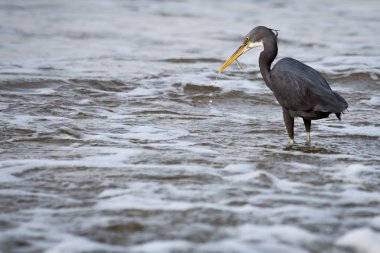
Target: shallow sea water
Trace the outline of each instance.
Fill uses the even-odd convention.
[[[0,252],[133,252],[206,252],[289,253],[324,252],[347,253],[357,252],[380,253],[380,36],[378,32],[380,4],[377,0],[283,1],[152,1],[47,1],[2,1],[0,5],[0,181]],[[317,69],[349,103],[349,110],[340,122],[335,117],[312,122],[312,145],[307,145],[302,120],[296,120],[296,145],[289,147],[280,107],[260,76],[258,65],[259,48],[241,57],[243,72],[233,65],[215,81],[217,70],[240,44],[246,33],[257,24],[279,29],[279,58],[289,56],[300,60]]]

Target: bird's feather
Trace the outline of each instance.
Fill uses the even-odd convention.
[[[294,111],[307,111],[338,113],[343,112],[348,106],[346,102],[342,97],[332,90],[326,80],[314,69],[292,58],[284,58],[277,62],[277,63],[270,72],[273,92],[279,103],[286,109]]]

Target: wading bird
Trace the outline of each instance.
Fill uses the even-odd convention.
[[[260,71],[266,84],[272,91],[277,100],[282,107],[284,120],[289,138],[289,143],[294,144],[294,118],[299,117],[303,118],[304,123],[307,135],[307,143],[310,143],[311,120],[315,120],[328,117],[330,113],[335,113],[336,117],[341,121],[341,115],[348,107],[347,102],[338,94],[332,90],[326,80],[314,69],[292,58],[284,58],[278,61],[271,70],[271,65],[277,55],[277,31],[263,26],[258,26],[251,30],[247,35],[242,45],[236,51],[223,65],[218,72],[221,73],[233,62],[244,53],[251,49],[259,46],[263,46],[264,50],[260,53],[259,62]]]

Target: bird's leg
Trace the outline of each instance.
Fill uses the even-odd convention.
[[[311,120],[303,119],[306,131],[307,136],[307,140],[306,140],[309,145],[311,142],[310,134],[311,128]]]
[[[289,138],[289,144],[294,144],[294,117],[291,116],[289,112],[289,111],[284,108],[283,109],[283,115],[285,124]]]

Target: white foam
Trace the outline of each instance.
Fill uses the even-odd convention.
[[[114,246],[96,242],[84,237],[63,232],[63,228],[55,226],[51,223],[53,218],[57,211],[58,210],[47,209],[30,209],[25,211],[23,220],[24,220],[26,212],[30,218],[26,221],[21,223],[15,227],[2,232],[0,238],[0,242],[8,239],[18,238],[16,239],[24,238],[28,238],[32,237],[35,238],[34,243],[28,247],[29,250],[38,251],[49,253],[56,253],[73,252],[73,253],[86,251],[91,252],[102,250],[103,251],[122,250],[121,247]],[[65,209],[64,211],[67,215],[67,211],[73,211],[70,209]],[[15,215],[21,214],[19,213]]]
[[[313,207],[304,206],[296,205],[285,205],[287,206],[282,206],[274,208],[268,208],[262,212],[265,214],[270,214],[274,221],[281,222],[283,217],[291,217],[289,218],[295,217],[304,219],[308,220],[312,220],[318,223],[321,222],[337,222],[337,218],[335,218],[333,209],[325,209],[323,208],[317,209]],[[305,196],[305,200],[309,197]],[[326,200],[327,203],[330,200]]]
[[[150,143],[149,146],[152,147],[160,149],[167,149],[169,148],[173,150],[179,150],[188,151],[193,153],[206,154],[215,154],[215,155],[219,154],[219,152],[213,149],[198,146],[197,143],[193,142],[178,140],[169,140],[171,141],[156,143]]]
[[[371,220],[369,223],[372,226],[377,229],[380,230],[380,216],[378,216],[372,219]]]
[[[352,248],[358,252],[363,253],[380,253],[380,233],[377,233],[370,229],[366,227],[362,228],[359,228],[349,231],[338,239],[336,242],[336,245],[344,247]]]
[[[186,252],[190,249],[188,248],[191,247],[192,243],[182,240],[172,240],[168,241],[154,241],[131,247],[128,250],[128,252],[149,253],[153,253],[172,252]]]
[[[314,241],[317,237],[312,233],[298,227],[291,225],[283,225],[263,226],[248,224],[240,226],[236,229],[232,229],[231,232],[237,237],[242,240],[249,241],[253,240],[264,241],[269,241],[275,238],[279,241],[295,244],[310,242]]]
[[[343,56],[327,56],[322,59],[317,63],[313,63],[314,68],[318,69],[330,74],[344,74],[348,75],[353,73],[353,70],[358,73],[368,73],[368,76],[376,74],[380,74],[379,69],[375,66],[375,62],[379,60],[379,56],[375,55],[368,56],[358,55],[356,56],[349,56],[351,57]]]
[[[326,131],[333,132],[339,135],[356,135],[371,136],[375,136],[380,137],[380,128],[375,126],[370,126],[366,125],[360,126],[346,125],[345,124],[343,128],[340,127],[343,125],[339,125],[339,127],[334,127],[323,125],[322,124],[317,127],[321,131]]]
[[[23,170],[25,169],[21,168],[16,169],[18,168],[11,167],[13,168],[1,168],[0,173],[0,183],[10,182],[14,182],[20,180],[13,174],[16,174],[25,171]]]
[[[160,199],[155,197],[139,196],[125,195],[121,195],[123,196],[118,196],[107,199],[101,201],[96,204],[96,208],[100,210],[167,210],[176,211],[187,210],[194,207],[196,205],[193,203],[178,201]]]
[[[244,164],[229,164],[222,170],[224,170],[229,173],[248,173],[252,172],[255,168],[256,165],[255,164],[251,164],[247,163],[248,164],[242,163]]]
[[[279,29],[279,57],[292,56],[327,74],[347,75],[369,73],[362,81],[372,84],[355,95],[352,86],[339,84],[354,108],[356,99],[371,98],[359,102],[362,117],[354,113],[338,124],[321,121],[315,127],[326,136],[335,134],[349,137],[339,139],[339,149],[333,143],[331,149],[339,154],[298,150],[284,150],[286,139],[281,110],[269,111],[271,99],[275,100],[259,73],[258,58],[260,49],[241,57],[245,70],[239,74],[232,65],[215,84],[215,74],[220,66],[240,44],[240,40],[252,27],[252,1],[241,1],[237,4],[230,4],[226,1],[135,1],[60,1],[40,0],[8,3],[0,8],[1,60],[0,79],[61,78],[65,81],[59,88],[21,91],[1,90],[0,119],[5,127],[2,141],[0,164],[0,184],[7,187],[0,190],[0,196],[12,200],[12,211],[0,214],[6,225],[1,232],[0,243],[11,241],[9,251],[58,252],[173,252],[307,253],[312,245],[318,251],[318,243],[331,248],[333,239],[324,228],[347,228],[354,224],[379,229],[378,166],[371,165],[378,161],[375,155],[362,155],[352,152],[357,141],[372,144],[360,153],[376,152],[374,138],[361,138],[355,135],[379,137],[377,107],[380,103],[376,85],[379,77],[379,46],[378,19],[379,5],[376,0],[364,2],[332,0],[310,1],[295,0],[293,4],[277,1],[255,1],[257,18],[262,24]],[[90,240],[106,234],[110,224],[123,224],[132,221],[148,227],[129,234],[127,230],[108,234],[103,244]],[[121,80],[120,91],[102,91],[87,83],[87,77],[102,81],[106,77]],[[183,89],[187,83],[202,86],[217,86],[209,97],[214,103],[207,104],[208,94],[199,89],[203,100],[199,103]],[[246,133],[253,129],[260,130],[271,128],[283,131],[274,141],[271,133],[254,134]],[[79,138],[63,141],[54,138],[61,127]],[[378,232],[372,231],[342,242],[360,243]],[[155,233],[155,224],[164,232],[175,227],[184,231],[165,234],[164,239]],[[208,224],[208,233],[198,233],[195,223]],[[111,245],[124,235],[127,248]],[[371,112],[375,123],[358,125]],[[164,61],[169,58],[190,58],[188,62]],[[36,139],[39,135],[53,137],[53,141]],[[330,141],[324,137],[315,145],[320,146]],[[101,185],[91,187],[97,174]],[[162,111],[168,110],[173,113],[148,113],[153,110]],[[263,94],[267,104],[257,105]],[[236,91],[244,93],[243,99],[238,95],[234,99]],[[228,13],[231,18],[221,26]],[[221,132],[206,131],[217,127]],[[310,224],[313,232],[303,229]],[[28,174],[16,175],[33,168]],[[125,29],[127,24],[133,24],[132,29]],[[76,83],[69,78],[85,81]],[[139,208],[133,212],[122,211]],[[105,190],[97,195],[100,187]]]
[[[125,135],[125,137],[132,139],[136,139],[148,141],[155,141],[170,140],[175,139],[188,134],[188,131],[183,129],[170,127],[163,127],[143,126],[133,126],[135,127],[131,127]]]
[[[78,203],[81,201],[78,201],[72,198],[60,196],[55,194],[39,192],[30,192],[22,190],[10,189],[0,189],[0,196],[15,196],[13,197],[20,196],[30,196],[42,198],[48,198],[57,199],[63,203]]]
[[[176,186],[164,184],[159,184],[155,182],[129,182],[127,185],[128,189],[108,189],[99,194],[97,203],[95,207],[100,210],[171,210],[182,211],[197,208],[203,208],[230,211],[231,212],[250,212],[254,211],[258,213],[260,212],[258,208],[249,205],[243,206],[231,206],[222,201],[213,202],[211,201],[206,201],[204,200],[215,196],[215,192],[222,191],[225,186],[212,185],[214,190],[209,191],[210,185],[200,186],[196,187],[192,186]],[[194,197],[189,199],[189,195]]]
[[[188,147],[184,147],[180,148],[181,150],[188,151],[192,153],[205,154],[213,155],[217,155],[221,153],[217,151],[209,148],[196,146],[190,146]]]
[[[269,93],[270,91],[268,87],[262,82],[264,81],[255,81],[247,80],[242,76],[239,77],[234,79],[232,78],[227,79],[229,80],[218,80],[215,85],[220,88],[225,92],[237,91],[241,91],[247,94]]]
[[[298,182],[294,182],[287,180],[278,178],[271,174],[264,171],[258,170],[257,171],[253,171],[246,173],[238,174],[230,176],[224,177],[227,179],[236,182],[254,182],[256,178],[260,180],[261,175],[262,176],[266,176],[269,180],[270,178],[272,185],[273,183],[273,187],[279,190],[288,192],[297,191],[297,188],[304,186],[304,184]]]
[[[132,209],[141,210],[187,210],[199,206],[203,206],[203,203],[184,201],[187,197],[199,193],[194,190],[187,190],[180,187],[176,187],[169,185],[161,185],[154,182],[129,182],[127,185],[128,189],[108,189],[99,194],[99,200],[96,206],[97,209],[104,210],[128,210]],[[151,194],[154,192],[163,192],[167,197],[163,199],[162,194]]]
[[[46,253],[54,253],[81,252],[85,251],[88,252],[92,252],[102,250],[106,251],[110,250],[110,246],[105,244],[102,244],[97,242],[91,241],[83,237],[67,235],[62,235],[60,241],[53,246],[44,251]]]
[[[287,164],[291,166],[291,167],[297,169],[295,170],[299,170],[301,168],[304,170],[310,170],[315,168],[315,166],[311,164],[307,164],[298,162],[288,162]]]
[[[380,168],[375,167],[357,163],[358,164],[349,164],[351,165],[342,164],[331,167],[323,168],[323,170],[326,173],[331,177],[337,180],[343,181],[347,183],[356,184],[358,184],[369,183],[375,179],[371,176],[380,170]]]
[[[233,176],[227,176],[226,179],[229,180],[236,182],[249,182],[261,176],[261,175],[265,175],[267,174],[261,171],[253,171],[251,172],[246,173],[231,175]]]
[[[151,88],[148,88],[138,87],[129,92],[128,93],[129,96],[137,96],[135,97],[144,96],[152,96],[156,94],[157,92],[158,91]]]
[[[346,205],[349,204],[355,204],[360,205],[363,203],[372,203],[370,202],[379,203],[380,201],[380,194],[377,192],[371,192],[355,189],[347,189],[340,193],[339,194],[340,198],[337,202],[337,203]]]
[[[237,113],[230,112],[226,113],[225,112],[225,117],[227,117],[230,121],[239,123],[244,124],[248,123],[252,121],[257,120],[257,117],[252,114],[246,114],[239,112],[241,113]]]
[[[223,239],[225,240],[221,240],[214,242],[209,242],[199,247],[201,251],[209,252],[213,252],[232,253],[230,252],[239,253],[263,253],[262,249],[258,248],[258,244],[253,245],[250,243],[234,239]]]
[[[380,96],[376,95],[372,96],[369,100],[364,100],[363,102],[367,103],[369,105],[376,106],[380,105]]]
[[[77,104],[82,105],[88,105],[92,104],[92,101],[89,99],[81,99],[77,101]]]
[[[312,234],[304,230],[290,226],[282,226],[278,225],[265,227],[265,226],[244,225],[236,228],[230,228],[224,232],[231,233],[232,237],[217,241],[204,243],[205,244],[193,243],[182,240],[160,241],[147,242],[141,245],[133,246],[128,249],[132,252],[162,252],[198,250],[208,252],[225,252],[250,253],[273,252],[285,252],[304,253],[308,252],[300,248],[295,244],[312,242],[317,238]],[[274,242],[272,239],[276,238]]]
[[[0,111],[3,110],[5,110],[9,108],[9,105],[4,103],[0,103]]]
[[[11,125],[13,127],[23,129],[33,129],[36,121],[37,123],[39,120],[44,121],[59,123],[60,122],[62,123],[67,121],[67,118],[63,117],[47,116],[36,116],[21,114],[14,114],[10,115],[8,114],[0,113],[0,117],[1,117],[7,118],[7,123]],[[49,129],[45,126],[39,123],[37,127],[39,131],[48,131]]]
[[[370,78],[375,81],[376,81],[380,78],[374,73],[370,73]]]
[[[252,253],[270,252],[304,253],[308,252],[297,245],[304,243],[310,243],[318,239],[315,235],[305,230],[293,226],[287,225],[260,226],[248,224],[236,227],[225,229],[224,232],[227,232],[232,237],[214,242],[209,242],[199,247],[199,249],[208,252],[224,252]]]
[[[16,181],[19,179],[13,174],[17,174],[29,170],[36,168],[46,168],[69,167],[77,166],[80,167],[90,167],[95,168],[108,167],[112,164],[112,167],[123,167],[129,163],[129,158],[133,156],[137,155],[141,153],[141,151],[136,149],[108,148],[103,149],[103,154],[84,157],[80,159],[74,160],[67,160],[45,159],[16,159],[0,161],[0,182],[9,182]]]

